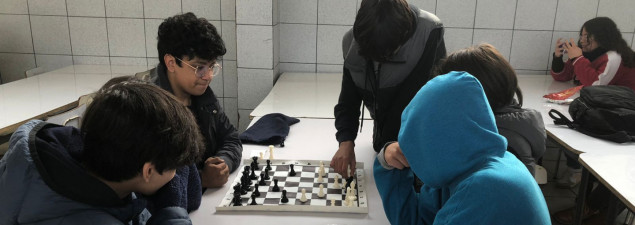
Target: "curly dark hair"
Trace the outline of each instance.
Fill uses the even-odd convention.
[[[84,149],[81,156],[81,160],[84,167],[99,177],[110,181],[117,182],[131,179],[140,174],[144,164],[148,162],[152,162],[159,173],[195,163],[199,161],[205,149],[202,137],[192,113],[171,94],[157,86],[134,78],[117,78],[103,86],[96,94],[92,102],[87,108],[83,116],[80,130],[84,141]]]
[[[633,50],[628,46],[621,33],[614,21],[607,17],[597,17],[585,22],[580,30],[580,35],[582,35],[582,28],[586,29],[587,33],[587,42],[591,37],[597,42],[599,47],[609,51],[616,51],[622,58],[623,64],[628,67],[635,67],[635,58]]]
[[[197,57],[206,60],[213,61],[226,54],[226,49],[222,40],[215,27],[204,18],[197,18],[192,12],[187,13],[178,15],[165,19],[160,25],[158,31],[158,42],[157,46],[160,63],[165,66],[164,58],[165,54],[169,54],[173,56],[181,58],[186,55],[190,59]],[[181,62],[177,60],[177,65],[181,66]]]
[[[394,54],[396,50],[410,38],[415,30],[415,15],[405,0],[363,0],[355,20],[353,28],[353,34],[356,41],[360,47],[359,54],[365,58],[380,62],[384,62]]]

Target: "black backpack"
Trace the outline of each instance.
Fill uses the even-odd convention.
[[[559,125],[565,125],[587,135],[620,143],[635,141],[635,92],[628,87],[612,85],[602,85],[600,86],[589,86],[585,87],[580,90],[580,97],[576,98],[569,106],[569,112],[573,121],[571,121],[554,108],[549,111],[549,116],[554,119],[554,124]]]

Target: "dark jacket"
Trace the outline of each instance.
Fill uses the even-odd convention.
[[[19,127],[17,131],[11,136],[9,149],[0,162],[0,224],[6,225],[15,224],[143,224],[147,222],[150,215],[145,209],[146,201],[136,197],[134,193],[124,199],[120,199],[116,193],[108,186],[84,170],[79,161],[83,146],[82,138],[78,129],[45,123],[37,120],[33,120]],[[158,224],[178,223],[183,224],[191,224],[186,210],[178,207],[169,207],[157,211],[156,215],[151,222]]]
[[[199,169],[203,164],[204,160],[210,157],[219,157],[223,159],[232,173],[240,164],[240,160],[242,156],[242,144],[239,138],[237,129],[232,125],[224,112],[211,88],[208,87],[202,95],[198,96],[191,96],[192,104],[188,107],[192,112],[196,119],[201,132],[204,137],[206,146],[206,150],[203,158],[203,162],[199,163]],[[172,93],[173,92],[167,76],[165,67],[160,64],[157,67],[145,72],[137,73],[135,76],[142,79],[151,81],[160,87]]]
[[[515,104],[499,109],[495,112],[496,124],[500,135],[504,136],[507,140],[508,144],[507,150],[513,154],[525,165],[533,176],[535,173],[536,161],[542,157],[546,149],[545,138],[546,140],[546,133],[540,112],[532,109],[524,109]]]
[[[381,68],[378,75],[375,74],[373,61],[366,59],[358,54],[359,46],[354,39],[352,29],[343,36],[343,54],[345,59],[343,73],[342,86],[338,103],[334,109],[337,142],[355,140],[358,130],[360,114],[360,106],[363,100],[364,105],[369,111],[374,121],[374,127],[373,144],[375,151],[379,152],[387,142],[396,141],[400,123],[401,113],[416,93],[431,77],[433,68],[441,58],[445,57],[446,53],[443,37],[443,26],[441,22],[435,15],[411,6],[412,11],[416,14],[416,29],[412,36],[388,62],[380,64]]]

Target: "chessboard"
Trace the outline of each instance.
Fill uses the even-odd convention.
[[[243,161],[244,169],[231,184],[230,188],[216,208],[217,211],[278,211],[287,212],[291,211],[318,212],[368,213],[368,206],[363,162],[356,162],[355,175],[346,180],[329,167],[330,161],[303,160],[262,160],[255,156],[252,160],[247,159]],[[322,182],[319,181],[321,167],[323,168]],[[292,167],[295,173],[293,176],[289,175]],[[270,168],[266,170],[268,163]],[[352,190],[347,194],[348,189]],[[322,184],[322,190],[319,189]]]

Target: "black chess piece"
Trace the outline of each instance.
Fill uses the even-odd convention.
[[[249,172],[250,168],[250,166],[244,166],[244,172]]]
[[[253,160],[252,165],[253,163],[252,168],[254,168],[256,170],[260,170],[259,166],[258,165],[258,161],[257,163],[258,158],[257,156],[253,156],[252,159]]]
[[[278,186],[278,179],[274,179],[273,182],[274,180],[274,187],[272,189],[273,192],[279,192],[280,190],[280,188]]]
[[[251,169],[251,174],[249,176],[250,180],[257,180],[258,178],[255,174],[255,169],[253,166]]]
[[[282,191],[282,195],[281,202],[284,203],[288,203],[289,199],[288,201],[287,195],[286,197],[287,191],[285,190]]]
[[[259,184],[255,184],[254,186],[254,190],[253,195],[256,195],[254,196],[259,197],[261,195],[259,191]]]
[[[256,201],[256,197],[258,197],[254,194],[252,194],[251,197],[252,201],[250,205],[257,205]]]
[[[270,171],[269,169],[265,169],[265,175],[264,176],[265,180],[270,180],[269,170]]]
[[[296,174],[295,170],[294,169],[294,165],[292,164],[289,165],[290,171],[288,175],[291,176],[295,176]]]
[[[260,175],[261,179],[259,183],[257,184],[262,185],[266,185],[265,178],[264,179],[264,175],[262,172]]]
[[[266,169],[272,170],[270,169],[272,169],[271,165],[271,161],[270,160],[266,160],[267,164]]]

